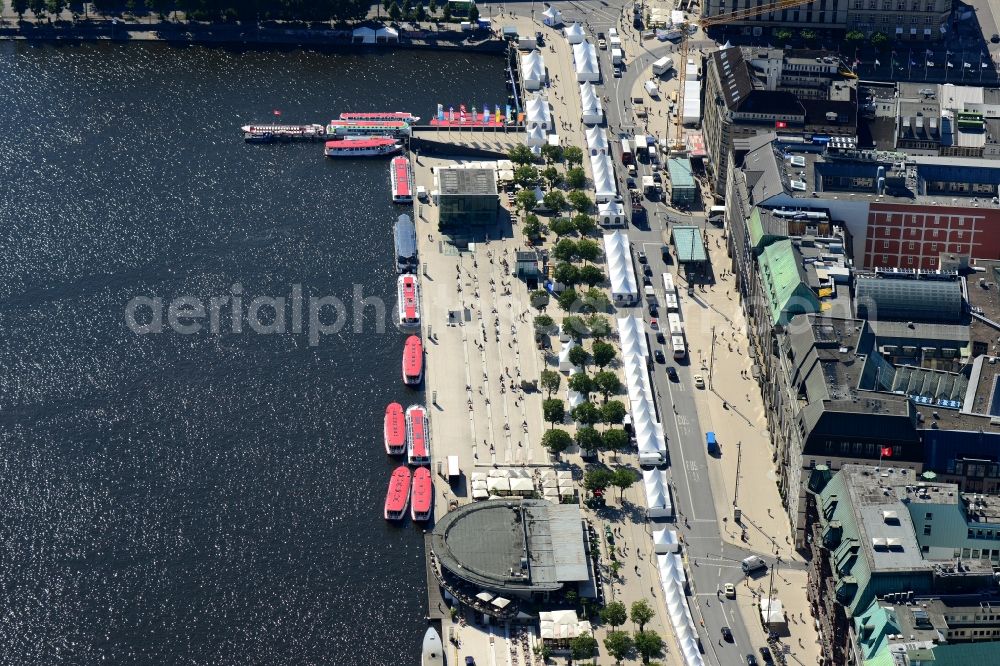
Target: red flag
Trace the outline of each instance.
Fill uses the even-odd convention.
[[[281,111],[277,109],[276,109],[274,110],[273,111],[273,115],[277,116],[281,116]]]
[[[778,129],[782,129],[787,128],[787,122],[783,121],[776,121],[775,124],[775,128]]]
[[[892,447],[887,446],[883,446],[882,448],[881,446],[881,455],[884,457],[891,457],[892,455]]]

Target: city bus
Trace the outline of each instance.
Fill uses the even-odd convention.
[[[662,278],[665,292],[668,296],[672,294],[676,295],[676,287],[675,287],[672,274],[668,272],[662,273]]]
[[[721,224],[724,220],[725,213],[726,209],[725,206],[713,206],[709,209],[708,216],[708,222],[716,224]]]
[[[684,334],[679,315],[676,313],[670,313],[667,315],[668,329],[671,336],[679,336],[683,337]]]
[[[676,292],[668,292],[665,297],[665,302],[664,304],[666,308],[668,313],[673,312],[679,312],[679,307],[678,298]]]
[[[676,360],[680,360],[686,357],[686,347],[684,337],[681,335],[673,335],[671,338],[671,344],[673,351],[673,358]]]

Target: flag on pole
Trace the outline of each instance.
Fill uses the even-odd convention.
[[[963,65],[966,68],[971,68],[971,64],[968,62],[964,62]]]
[[[947,67],[952,68],[954,67],[954,64],[949,61],[948,63],[947,61]]]
[[[935,66],[933,62],[931,61],[926,61],[926,66],[929,67],[933,67]]]
[[[454,107],[450,105],[449,110],[449,120],[450,122],[454,122]]]
[[[488,105],[485,105],[483,111],[483,124],[486,125],[489,123],[490,114],[489,107]]]
[[[501,123],[501,111],[499,105],[496,105],[495,110],[495,121],[496,125]]]
[[[512,119],[511,107],[507,103],[506,108],[505,118],[509,123]]]
[[[273,110],[273,115],[276,116],[281,116],[282,112],[280,110],[276,109]]]
[[[466,113],[466,109],[464,104],[460,104],[460,121],[463,125],[465,123]]]
[[[886,446],[882,447],[881,448],[881,455],[885,457],[891,457],[892,455],[892,447]]]
[[[986,62],[982,62],[981,64],[981,68],[988,68],[988,64]]]
[[[877,67],[881,65],[880,61],[877,59],[875,59],[874,62],[875,66]]]
[[[443,105],[438,103],[437,108],[437,117],[439,121],[443,121],[444,119],[444,112]]]

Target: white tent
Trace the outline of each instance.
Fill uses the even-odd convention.
[[[683,655],[685,666],[704,666],[704,660],[700,650],[693,619],[686,601],[684,586],[684,568],[679,554],[668,554],[666,555],[657,555],[658,567],[668,613],[680,650]]]
[[[544,128],[540,125],[531,125],[527,130],[527,137],[525,141],[526,145],[531,146],[543,146],[546,142],[546,133]]]
[[[616,305],[633,305],[639,300],[639,293],[631,257],[630,247],[628,237],[619,230],[611,234],[604,235],[605,255],[608,264],[612,298]]]
[[[644,363],[648,354],[648,348],[645,333],[645,323],[640,316],[619,317],[616,321],[623,351],[623,359],[630,361],[630,352],[640,357],[641,362]]]
[[[580,92],[582,104],[582,123],[589,125],[596,125],[602,123],[604,116],[602,102],[595,90],[594,85],[588,81],[580,84]]]
[[[547,100],[543,95],[536,95],[529,97],[526,101],[525,114],[526,112],[526,122],[529,128],[534,125],[540,126],[546,130],[551,129],[551,118],[549,106]]]
[[[369,27],[362,26],[353,30],[352,35],[352,40],[354,43],[373,44],[376,42],[376,31]]]
[[[533,50],[528,53],[521,56],[521,72],[522,82],[526,90],[536,90],[542,87],[545,81],[545,67],[544,60],[540,52],[536,50]]]
[[[764,624],[769,630],[777,632],[787,632],[788,628],[787,621],[783,608],[783,604],[780,600],[772,598],[768,598],[760,600],[760,609],[761,619]]]
[[[578,392],[571,390],[568,391],[567,400],[569,405],[569,409],[571,410],[583,403],[587,401],[586,396]]]
[[[559,369],[561,372],[568,373],[572,371],[575,366],[569,361],[569,351],[578,344],[572,338],[563,344],[559,354]],[[578,367],[576,371],[580,371]]]
[[[640,464],[645,465],[659,465],[666,461],[666,453],[665,438],[662,425],[652,418],[652,411],[648,401],[644,400],[637,404],[641,407],[648,407],[648,411],[641,411],[642,416],[636,417],[636,408],[633,409],[633,423]]]
[[[510,480],[510,489],[513,494],[522,495],[531,495],[535,490],[533,482],[530,478],[514,478]]]
[[[543,13],[543,23],[548,26],[554,27],[562,24],[562,15],[560,11],[553,6],[549,6]]]
[[[701,116],[701,102],[700,98],[701,88],[700,82],[696,80],[685,80],[684,94],[683,123],[686,125],[696,125],[700,122]]]
[[[475,500],[484,500],[488,498],[489,494],[487,490],[483,489],[475,488],[472,492],[472,498]]]
[[[654,552],[658,554],[679,553],[680,547],[676,531],[666,528],[653,531]]]
[[[609,201],[598,204],[598,222],[601,227],[622,227],[626,226],[627,220],[624,207],[619,201]]]
[[[578,23],[574,23],[564,28],[564,33],[565,37],[570,44],[575,45],[583,42],[585,35],[583,28]]]
[[[573,45],[573,52],[574,66],[578,82],[598,82],[600,78],[600,74],[599,63],[596,49],[593,45],[586,41],[582,41]]]
[[[601,127],[586,127],[585,132],[588,149],[592,154],[603,153],[608,153],[609,147],[606,130]]]
[[[610,155],[603,153],[590,156],[596,201],[599,203],[615,199],[617,196],[617,188],[613,164]]]
[[[511,489],[510,486],[510,480],[504,477],[492,477],[487,480],[487,489],[490,494],[509,494]]]
[[[647,518],[673,518],[673,508],[665,472],[660,470],[642,470],[643,482],[645,490],[647,512]]]
[[[540,634],[543,640],[567,640],[583,635],[591,634],[591,624],[587,621],[580,621],[573,610],[558,610],[539,613]]]
[[[394,43],[399,41],[399,31],[389,26],[383,26],[376,31],[376,41],[380,43]]]

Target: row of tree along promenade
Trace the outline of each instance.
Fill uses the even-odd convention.
[[[24,39],[46,41],[157,41],[226,44],[246,44],[250,43],[304,45],[344,49],[371,47],[434,49],[439,48],[502,53],[505,45],[489,30],[462,31],[458,22],[479,17],[455,17],[432,2],[429,6],[412,7],[409,0],[400,5],[392,1],[372,15],[372,5],[354,0],[282,0],[241,2],[238,8],[207,0],[181,0],[177,2],[150,0],[121,3],[68,3],[64,0],[0,0],[0,39]],[[398,40],[360,44],[353,34],[354,29],[366,25],[372,26],[381,22],[392,23],[398,31]],[[403,25],[395,22],[403,17],[424,22]]]

